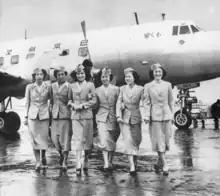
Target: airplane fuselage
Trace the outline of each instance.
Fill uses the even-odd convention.
[[[88,49],[95,69],[99,69],[107,66],[111,68],[118,84],[124,83],[124,79],[123,70],[128,67],[134,68],[140,75],[142,85],[150,80],[148,73],[152,64],[158,62],[162,64],[168,73],[165,79],[173,83],[174,85],[207,80],[220,76],[220,32],[205,32],[197,28],[193,22],[189,21],[184,22],[180,21],[162,21],[157,23],[151,23],[127,27],[118,27],[107,29],[95,30],[87,32],[88,44]],[[82,33],[75,33],[77,34],[60,35],[16,41],[9,43],[2,43],[0,47],[0,57],[5,60],[0,66],[0,71],[9,73],[13,75],[20,76],[24,79],[31,80],[31,73],[35,67],[41,67],[45,69],[49,72],[59,64],[64,65],[70,73],[77,65],[87,58],[87,54],[83,56],[79,54],[80,43],[84,38]],[[12,63],[12,56],[19,55],[19,60]],[[68,55],[61,55],[64,51],[68,51]]]

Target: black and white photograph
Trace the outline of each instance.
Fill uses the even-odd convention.
[[[21,195],[26,196],[220,196],[220,24],[220,0],[66,0],[0,0],[0,195],[5,196]]]

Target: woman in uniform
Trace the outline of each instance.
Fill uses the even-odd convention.
[[[139,77],[137,73],[134,69],[130,68],[128,68],[124,70],[125,78],[126,85],[120,87],[120,91],[117,103],[117,107],[116,112],[117,120],[120,124],[120,128],[124,139],[125,147],[125,152],[128,156],[129,161],[130,165],[130,174],[135,176],[136,172],[137,156],[139,152],[139,146],[142,140],[141,125],[141,121],[140,104],[143,94],[143,87],[138,85],[139,83]]]
[[[69,152],[71,149],[71,142],[72,134],[70,116],[70,108],[67,106],[68,102],[68,95],[70,90],[68,81],[66,83],[65,77],[67,74],[64,67],[60,66],[59,68],[54,70],[54,75],[57,80],[57,82],[53,83],[50,90],[51,96],[52,115],[51,136],[53,142],[60,155],[60,160],[59,162],[65,172],[66,168],[67,170],[67,161]]]
[[[71,107],[72,111],[71,117],[72,121],[73,136],[76,146],[76,172],[79,177],[81,174],[81,168],[83,163],[83,170],[86,171],[88,170],[88,158],[89,150],[91,150],[93,145],[93,117],[92,108],[96,103],[95,88],[93,83],[89,81],[91,77],[89,70],[82,65],[78,65],[76,69],[71,74],[71,76],[76,82],[70,85],[69,101],[68,105]],[[82,158],[84,152],[84,161],[81,162]]]
[[[25,124],[28,124],[30,135],[36,161],[36,163],[35,170],[39,171],[41,167],[41,163],[43,164],[42,168],[45,168],[47,163],[45,154],[48,147],[49,120],[49,105],[48,103],[50,98],[49,96],[49,92],[50,84],[43,81],[47,74],[45,70],[38,68],[36,68],[33,73],[32,75],[34,83],[27,85],[26,90],[25,96],[26,102],[26,117]]]
[[[107,170],[112,169],[112,165],[113,155],[116,148],[116,142],[120,134],[119,128],[118,125],[116,118],[116,104],[118,97],[119,93],[119,89],[118,87],[111,84],[110,85],[110,81],[113,79],[113,75],[111,74],[111,70],[107,68],[103,68],[98,74],[98,78],[99,77],[102,83],[102,85],[96,89],[97,105],[97,110],[96,119],[99,137],[100,138],[100,142],[103,154],[104,164],[104,171],[109,171]]]
[[[162,169],[165,176],[169,174],[168,170],[168,166],[165,157],[165,152],[169,150],[170,146],[169,142],[172,134],[173,112],[173,96],[171,83],[167,82],[162,79],[166,76],[166,72],[160,64],[153,64],[150,71],[150,76],[153,81],[144,85],[144,96],[142,116],[145,123],[149,123],[149,127],[150,135],[152,146],[152,150],[158,153],[158,162],[154,167],[156,172],[158,172]]]

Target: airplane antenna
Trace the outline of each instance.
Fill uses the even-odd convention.
[[[27,30],[25,28],[25,40],[27,40]]]
[[[139,22],[137,12],[134,12],[136,23],[138,26],[139,24]]]
[[[161,13],[162,17],[163,22],[165,19],[165,15],[167,14],[163,13],[162,14]]]

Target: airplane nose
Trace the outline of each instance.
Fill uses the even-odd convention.
[[[220,76],[220,31],[213,31],[211,32],[205,32],[198,38],[201,40],[198,40],[199,50],[200,58],[200,62],[202,66],[203,71],[204,71],[208,74],[218,76]]]
[[[200,39],[202,45],[203,45],[206,50],[210,50],[214,52],[216,51],[220,51],[220,31],[212,31],[210,32],[204,32],[204,36],[202,36],[200,37],[201,41]]]

